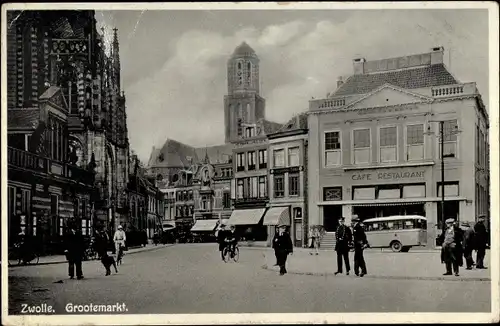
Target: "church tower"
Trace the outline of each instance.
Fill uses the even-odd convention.
[[[246,137],[254,136],[244,134],[245,126],[254,125],[259,119],[263,119],[265,115],[265,100],[260,96],[259,63],[259,59],[254,50],[244,41],[234,51],[227,64],[228,94],[224,98],[225,136],[226,143],[233,142]]]

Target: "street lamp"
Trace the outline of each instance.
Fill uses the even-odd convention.
[[[445,182],[444,163],[444,159],[448,157],[453,157],[456,155],[452,153],[444,155],[444,125],[445,121],[441,120],[431,120],[427,122],[433,123],[434,122],[438,122],[440,126],[440,133],[439,137],[440,143],[441,168],[441,214],[442,224],[445,220]],[[450,132],[450,135],[455,135],[459,133],[458,126],[456,125],[454,130]],[[434,133],[430,131],[430,126],[428,126],[427,135],[434,135]]]

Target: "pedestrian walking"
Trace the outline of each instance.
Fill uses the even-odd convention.
[[[123,253],[122,248],[125,247],[126,235],[121,225],[119,225],[114,235],[113,240],[115,247],[116,262],[118,263],[121,262]]]
[[[310,255],[319,255],[320,244],[321,242],[322,233],[319,226],[314,226],[312,227],[311,228],[311,244],[310,249],[311,247]]]
[[[84,254],[85,249],[85,245],[83,237],[80,231],[76,227],[71,225],[65,237],[64,245],[65,243],[65,253],[68,263],[68,274],[71,280],[75,275],[75,267],[76,269],[76,275],[79,280],[84,278],[82,268],[82,262]]]
[[[485,222],[485,215],[478,216],[478,220],[474,227],[475,235],[475,247],[477,251],[476,256],[476,269],[485,269],[488,268],[484,266],[484,260],[486,252],[486,249],[489,243],[489,237],[486,229]]]
[[[274,266],[278,266],[278,249],[276,245],[276,240],[279,234],[279,228],[277,227],[275,227],[275,231],[274,236],[272,242],[272,247],[274,250],[275,257],[276,259],[276,264],[275,262]]]
[[[452,268],[455,276],[459,276],[459,267],[463,265],[463,249],[462,245],[463,237],[463,233],[461,229],[455,224],[455,220],[452,218],[450,218],[445,221],[445,229],[441,235],[442,241],[441,259],[446,267],[446,272],[442,275],[453,275]]]
[[[280,277],[287,273],[286,267],[286,263],[288,255],[293,253],[293,246],[290,235],[286,230],[286,225],[280,225],[278,234],[273,241],[273,245],[277,248],[278,260],[278,264],[280,267]]]
[[[471,226],[469,222],[462,222],[463,240],[463,252],[466,263],[466,268],[467,270],[471,270],[474,264],[473,258],[472,257],[474,246],[475,231],[474,230]]]
[[[367,238],[363,227],[360,222],[360,220],[356,215],[352,217],[353,227],[354,249],[355,250],[354,259],[354,268],[356,276],[362,277],[367,274],[367,270],[366,265],[364,258],[364,250],[368,245]],[[361,270],[361,273],[358,271]]]
[[[339,225],[336,231],[336,239],[335,250],[337,253],[337,272],[335,272],[335,275],[343,273],[343,264],[342,260],[344,260],[346,267],[346,275],[349,275],[350,269],[349,256],[350,244],[352,241],[352,233],[350,228],[345,225],[345,217],[341,217],[339,220]]]

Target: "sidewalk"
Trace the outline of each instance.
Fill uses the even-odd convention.
[[[27,265],[28,266],[45,265],[66,263],[67,261],[65,255],[53,255],[49,256],[40,256],[38,264],[34,265]],[[168,244],[156,245],[149,244],[145,247],[130,248],[128,251],[125,251],[125,255],[128,255],[143,252],[155,250],[172,246],[175,244]],[[26,267],[26,265],[21,265],[19,266],[9,266],[9,268],[12,267],[12,268],[24,266]]]
[[[490,269],[482,270],[467,270],[463,267],[460,268],[460,276],[445,276],[441,275],[445,272],[445,265],[440,262],[440,251],[434,250],[425,252],[421,251],[419,252],[411,250],[409,253],[396,253],[373,249],[366,250],[364,255],[368,273],[365,277],[370,278],[405,279],[465,281],[491,281]],[[320,251],[319,255],[310,255],[308,250],[302,250],[299,248],[287,259],[287,270],[289,274],[326,276],[333,276],[337,268],[337,258],[335,251]],[[265,263],[262,268],[272,271],[279,272],[279,267],[273,266],[276,261],[272,249],[265,252]],[[344,267],[344,274],[335,276],[340,278],[345,277],[354,277],[354,254],[352,251],[349,256],[351,267],[350,276],[345,276],[345,264]],[[488,250],[485,260],[485,266],[490,267],[489,263],[490,259]]]

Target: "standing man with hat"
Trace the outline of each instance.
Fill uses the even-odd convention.
[[[485,224],[484,225],[485,219],[485,215],[480,215],[477,222],[474,227],[476,238],[476,248],[477,252],[476,261],[476,269],[487,269],[484,265],[484,260],[486,252],[487,247],[489,242],[489,239]]]
[[[343,272],[343,264],[342,260],[343,258],[346,266],[346,275],[349,275],[350,270],[349,255],[349,246],[352,241],[352,233],[350,228],[344,224],[345,218],[340,216],[339,221],[339,225],[336,231],[336,239],[335,250],[337,253],[337,272],[335,272],[335,276],[336,275]]]
[[[354,257],[354,267],[356,275],[362,277],[367,274],[366,264],[364,258],[364,250],[368,245],[367,238],[363,226],[361,225],[359,217],[355,214],[352,219],[353,224],[353,233],[355,254]],[[361,273],[359,273],[359,269],[361,269]]]
[[[467,270],[471,270],[474,263],[472,256],[473,251],[474,247],[474,241],[475,233],[469,222],[462,222],[462,229],[464,233],[463,242],[463,251],[464,257],[466,261],[466,268]]]
[[[278,264],[280,267],[280,277],[287,273],[286,266],[286,262],[288,254],[293,254],[293,246],[290,235],[286,231],[286,225],[279,225],[279,232],[277,236],[273,240],[273,246],[275,249],[277,254]]]
[[[68,273],[70,278],[73,279],[74,278],[75,268],[76,266],[76,275],[79,280],[84,278],[82,270],[82,262],[84,254],[85,249],[85,245],[82,233],[77,229],[74,223],[69,224],[69,229],[65,237],[65,253],[68,263]]]
[[[461,229],[455,225],[455,220],[452,218],[450,218],[445,221],[446,226],[441,236],[442,240],[441,260],[446,266],[446,272],[442,275],[453,275],[452,270],[452,266],[455,276],[459,276],[459,266],[463,265],[463,254],[462,249],[463,233]]]

